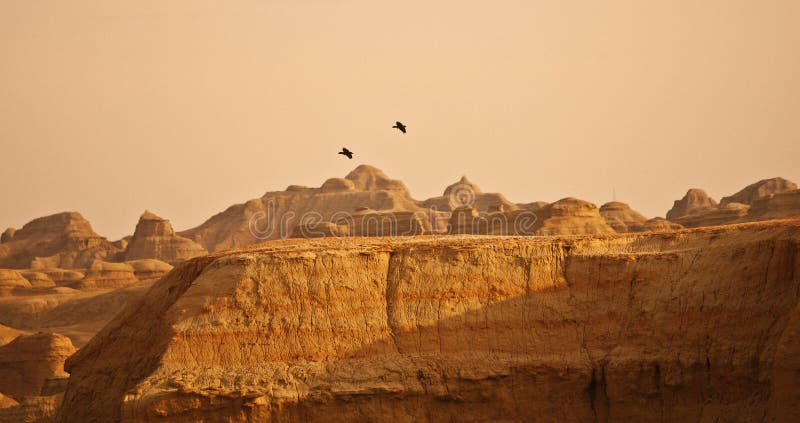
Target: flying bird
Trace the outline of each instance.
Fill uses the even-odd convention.
[[[400,130],[401,132],[405,134],[406,132],[406,126],[402,123],[398,121],[396,121],[396,124],[391,128],[396,128]]]
[[[350,159],[352,159],[354,154],[354,153],[347,149],[348,148],[343,147],[341,152],[337,153],[346,156]]]

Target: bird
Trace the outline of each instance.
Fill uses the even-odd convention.
[[[402,123],[398,121],[396,121],[396,124],[391,128],[396,128],[400,130],[401,132],[405,134],[406,132],[406,126]]]
[[[337,153],[346,156],[350,159],[354,158],[353,157],[354,153],[349,150],[345,147],[343,147],[341,152]]]

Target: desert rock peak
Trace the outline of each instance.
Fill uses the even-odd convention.
[[[149,211],[145,211],[138,222],[133,236],[130,240],[124,255],[125,260],[155,259],[170,263],[175,263],[193,257],[207,253],[206,249],[199,244],[190,239],[177,235],[174,230],[169,220],[160,217]]]
[[[446,197],[450,195],[455,191],[467,188],[476,194],[480,194],[482,192],[478,185],[470,181],[464,174],[459,181],[446,187],[446,188],[443,194]]]
[[[795,190],[798,188],[796,184],[783,178],[775,177],[776,178],[765,179],[749,185],[738,192],[730,196],[722,198],[719,204],[738,203],[750,205],[757,200],[768,197],[773,194]]]
[[[600,215],[604,218],[611,227],[618,232],[630,232],[632,227],[642,224],[648,220],[645,217],[633,209],[626,203],[616,201],[612,201],[601,206],[599,210]]]
[[[395,190],[407,192],[407,189],[402,181],[390,179],[384,172],[377,168],[369,165],[360,165],[344,177],[346,179],[352,181],[355,189],[362,191]]]
[[[705,210],[711,209],[717,207],[717,202],[708,196],[708,194],[702,189],[693,188],[688,190],[685,196],[681,199],[675,201],[673,207],[668,211],[666,216],[668,220],[672,220],[678,218]]]

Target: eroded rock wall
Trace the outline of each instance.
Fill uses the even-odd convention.
[[[420,237],[397,239],[344,239],[279,241],[248,250],[202,257],[181,264],[123,312],[65,364],[71,375],[59,421],[396,421],[400,422],[567,421],[797,421],[798,355],[798,276],[800,272],[800,220],[654,234],[548,238]]]

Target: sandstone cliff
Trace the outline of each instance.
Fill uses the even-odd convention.
[[[9,239],[0,244],[0,268],[76,268],[85,267],[95,259],[109,257],[116,253],[117,249],[108,241],[94,232],[89,223],[77,212],[65,212],[32,220],[20,229],[13,232],[13,236]]]
[[[146,259],[153,259],[174,264],[190,258],[206,254],[207,252],[203,247],[190,239],[177,235],[174,230],[169,220],[162,218],[146,210],[141,216],[135,230],[134,234],[127,244],[123,259],[127,261]]]
[[[254,248],[194,259],[180,265],[129,306],[66,363],[70,379],[58,421],[326,421],[479,422],[539,420],[569,422],[602,421],[797,421],[799,355],[800,220],[652,234],[538,238],[454,237],[372,238],[277,241]]]

